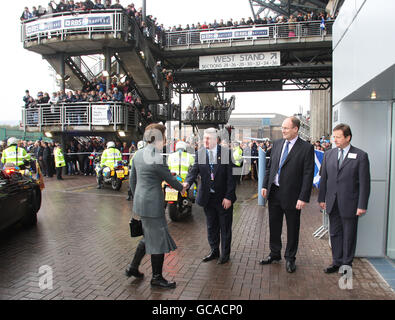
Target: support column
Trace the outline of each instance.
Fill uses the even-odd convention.
[[[65,60],[64,53],[60,53],[58,57],[60,68],[60,77],[61,75],[60,84],[60,89],[61,91],[65,91]]]
[[[180,83],[179,90],[179,138],[181,141],[181,135],[182,119],[182,114],[181,109],[182,111],[181,107],[182,101],[181,89],[181,85]]]
[[[146,20],[146,0],[143,0],[142,3],[142,8],[143,20],[146,24],[147,21]]]
[[[111,83],[110,77],[111,71],[111,56],[112,56],[110,48],[105,48],[105,69],[108,73],[108,75],[106,78],[106,89],[107,91],[110,87]]]

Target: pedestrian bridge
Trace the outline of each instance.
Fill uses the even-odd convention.
[[[128,75],[133,79],[136,91],[142,98],[144,105],[170,103],[171,89],[181,94],[193,93],[198,95],[201,106],[215,106],[221,98],[219,93],[232,92],[275,90],[321,90],[330,88],[332,69],[332,21],[325,22],[325,29],[319,21],[248,26],[233,28],[194,30],[189,30],[174,32],[159,32],[153,24],[142,28],[122,10],[95,10],[88,12],[63,12],[23,21],[21,25],[21,38],[24,48],[42,55],[54,68],[60,77],[61,86],[75,90],[79,89],[95,76],[107,74],[107,87],[109,87],[111,73]],[[29,131],[40,131],[47,127],[52,130],[67,131],[79,129],[111,131],[137,129],[144,119],[139,119],[134,110],[125,104],[109,103],[112,117],[106,125],[95,124],[93,116],[98,108],[95,104],[86,103],[77,105],[43,106],[39,108],[25,109],[23,115],[23,124]],[[225,64],[219,69],[201,68],[199,58],[214,55],[223,55],[273,52],[278,58],[278,65],[241,65]],[[183,112],[180,120],[189,125],[220,125],[227,121],[233,108],[225,110],[216,110],[209,115],[203,109],[196,112]],[[98,72],[92,72],[87,65],[81,62],[81,57],[95,54],[104,54],[105,62]],[[174,77],[170,82],[164,79],[161,68],[173,71]],[[161,67],[156,63],[161,60]]]

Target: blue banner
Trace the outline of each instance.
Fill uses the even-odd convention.
[[[26,23],[25,28],[25,35],[29,36],[43,32],[48,32],[60,30],[64,29],[77,28],[93,27],[110,26],[112,25],[112,14],[84,14],[71,17],[69,16],[64,16],[53,18],[41,19],[31,22]]]
[[[218,39],[222,40],[231,39],[246,38],[269,37],[269,27],[253,27],[249,28],[229,30],[220,30],[208,31],[200,32],[200,41],[216,40]]]
[[[315,162],[314,173],[313,186],[317,188],[319,188],[320,184],[320,174],[319,176],[321,166],[323,159],[324,156],[324,152],[319,150],[315,150]]]

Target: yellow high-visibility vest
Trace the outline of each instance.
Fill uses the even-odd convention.
[[[66,165],[63,153],[61,149],[62,148],[57,147],[54,149],[54,153],[55,167],[64,167]]]
[[[194,156],[186,152],[182,152],[181,155],[179,152],[175,152],[171,154],[170,154],[168,158],[168,164],[169,170],[173,173],[175,173],[180,176],[184,181],[186,177],[187,176],[189,167],[193,165],[194,163]]]
[[[15,146],[14,144],[3,151],[1,159],[2,164],[10,163],[15,164],[13,165],[18,166],[23,165],[25,159],[26,160],[30,160],[30,156],[26,151],[24,148]]]
[[[105,166],[109,167],[113,169],[117,164],[118,161],[122,161],[122,155],[120,151],[118,149],[114,148],[108,148],[103,151],[101,158],[101,165],[102,167]]]
[[[243,153],[242,149],[238,146],[233,149],[233,156],[235,163],[236,166],[240,167],[242,163],[243,159],[242,153]]]

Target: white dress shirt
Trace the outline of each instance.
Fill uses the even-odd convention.
[[[209,160],[209,164],[214,164],[216,164],[217,160],[216,162],[217,156],[216,158],[217,154],[217,144],[215,147],[211,149],[207,149],[208,153],[208,156],[210,156],[210,152],[212,152],[213,157],[212,161],[213,161],[212,163],[210,162],[210,158],[207,160]]]
[[[290,141],[288,148],[288,157],[291,150],[296,142],[298,138],[298,136],[296,137]],[[280,165],[280,163],[285,149],[286,143],[289,140],[286,140],[283,145],[281,154],[279,162]],[[278,173],[277,171],[277,173],[274,180],[274,184],[278,186],[279,186]]]
[[[347,147],[343,148],[343,161],[345,160],[348,153],[350,149],[351,145],[349,144]],[[341,155],[341,148],[338,148],[338,155],[337,159],[339,160]]]

